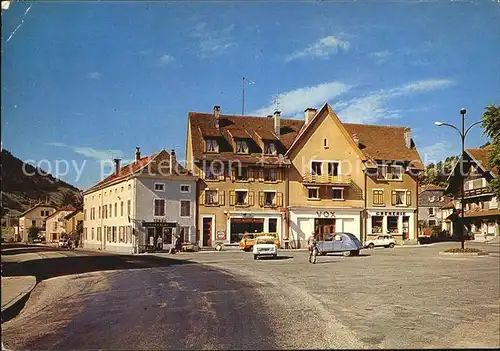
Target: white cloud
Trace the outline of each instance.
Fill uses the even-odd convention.
[[[392,55],[390,51],[388,50],[384,50],[386,51],[373,52],[367,55],[374,60],[376,64],[380,64],[384,62]]]
[[[174,61],[174,59],[171,55],[165,54],[158,59],[158,60],[161,65],[167,65]]]
[[[432,163],[436,164],[437,162],[442,161],[447,157],[451,155],[456,155],[459,151],[457,145],[452,145],[450,142],[441,140],[434,143],[426,146],[422,146],[418,147],[419,153],[425,165]]]
[[[87,73],[87,79],[92,80],[100,80],[100,79],[102,75],[102,73],[95,71],[93,72],[91,72]]]
[[[333,107],[343,122],[358,123],[373,123],[384,119],[399,118],[401,113],[400,110],[393,109],[388,106],[389,101],[397,97],[406,96],[416,93],[435,90],[451,86],[453,82],[447,79],[432,79],[428,80],[423,80],[406,84],[402,86],[391,89],[385,89],[373,92],[365,96],[349,100],[336,103]]]
[[[233,40],[232,33],[236,25],[232,24],[224,28],[218,29],[209,28],[206,22],[199,22],[193,29],[192,37],[197,38],[198,42],[199,58],[210,58],[220,56],[229,48],[237,44]]]
[[[71,146],[61,142],[51,142],[46,144],[50,146],[61,147],[70,149],[77,154],[83,155],[83,156],[94,159],[98,161],[110,160],[113,158],[119,158],[123,156],[123,152],[120,150],[103,150],[95,149],[91,147],[77,146]]]
[[[349,49],[350,43],[347,41],[339,39],[333,36],[329,36],[320,39],[316,42],[312,44],[304,50],[298,51],[286,57],[286,62],[292,61],[292,60],[310,57],[312,58],[319,57],[327,57],[333,54],[335,54],[340,50],[346,51]]]
[[[321,84],[315,86],[305,87],[279,94],[279,108],[284,116],[294,116],[303,112],[306,107],[320,107],[327,102],[339,95],[348,91],[351,88],[342,82],[330,82]],[[261,108],[251,113],[252,115],[262,116],[272,114],[276,106],[276,105],[272,103],[269,105]]]

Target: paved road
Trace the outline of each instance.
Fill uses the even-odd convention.
[[[7,346],[17,349],[36,348],[82,348],[181,349],[350,348],[499,347],[499,266],[500,246],[485,246],[492,253],[486,258],[448,258],[436,254],[444,248],[440,245],[423,248],[379,249],[368,250],[364,256],[348,258],[337,256],[320,257],[316,265],[307,264],[305,252],[282,253],[283,259],[253,261],[251,254],[236,252],[207,252],[170,256],[114,256],[115,271],[109,261],[102,267],[89,262],[103,259],[96,255],[88,258],[84,266],[91,270],[86,273],[41,280],[21,314],[2,326],[3,339]],[[45,272],[39,276],[51,276]]]

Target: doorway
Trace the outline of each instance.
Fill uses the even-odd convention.
[[[211,246],[212,227],[213,225],[213,218],[207,217],[205,217],[201,220],[203,221],[202,228],[203,228],[202,243],[203,246]]]
[[[230,228],[231,228],[230,239],[230,243],[236,243],[240,241],[244,233],[259,233],[263,232],[264,228],[264,218],[232,218]]]
[[[317,235],[319,240],[323,240],[331,234],[335,233],[336,231],[336,220],[333,218],[316,218],[314,221],[314,231],[316,235]]]

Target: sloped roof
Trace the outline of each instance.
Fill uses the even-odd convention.
[[[56,207],[52,205],[47,204],[39,203],[28,209],[19,215],[19,217],[22,217],[31,211],[38,207],[50,207],[56,209]]]
[[[454,208],[454,203],[453,201],[449,201],[449,202],[440,208],[445,209],[450,209]]]
[[[170,154],[165,150],[160,151],[160,152],[152,154],[153,155],[143,157],[136,161],[134,161],[125,166],[121,167],[118,173],[113,173],[107,177],[91,187],[84,192],[87,193],[107,185],[113,182],[124,179],[138,172],[154,161],[157,162],[162,162],[161,171],[165,173],[169,172],[170,168]],[[186,169],[175,160],[173,171],[177,174],[191,175]],[[163,164],[164,160],[168,162],[168,164]],[[158,171],[156,166],[153,171]]]
[[[446,188],[437,185],[431,184],[424,184],[426,185],[422,185],[419,190],[419,194],[425,191],[444,191],[445,189]]]
[[[483,169],[491,171],[494,175],[498,176],[499,172],[498,168],[495,167],[491,169],[488,166],[487,158],[488,156],[488,151],[490,150],[490,146],[483,148],[466,149],[466,150],[475,160],[479,162]]]
[[[373,160],[393,160],[410,161],[410,165],[418,169],[424,169],[423,163],[415,146],[407,147],[404,136],[405,134],[405,127],[357,124],[347,123],[342,123],[349,133],[357,135],[361,146],[361,151],[369,158]]]
[[[69,205],[65,206],[64,206],[55,211],[55,212],[47,217],[46,216],[46,220],[53,217],[61,212],[71,212],[75,211],[75,208],[73,206]]]
[[[464,214],[465,217],[474,217],[493,216],[500,216],[500,209],[477,209],[473,210],[466,210]]]
[[[81,209],[75,209],[75,210],[64,217],[65,220],[69,220],[70,219],[76,215],[81,212],[83,213],[83,210]]]

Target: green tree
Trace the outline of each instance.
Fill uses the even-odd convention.
[[[488,148],[488,167],[491,169],[495,168],[500,170],[500,106],[495,105],[491,105],[486,107],[484,112],[482,116],[482,126],[487,136],[491,139],[491,143]],[[500,197],[500,181],[497,177],[491,183],[492,186],[498,197]]]
[[[40,228],[39,228],[35,226],[31,226],[28,230],[28,238],[31,242],[32,241],[35,239],[37,239],[40,231]]]

